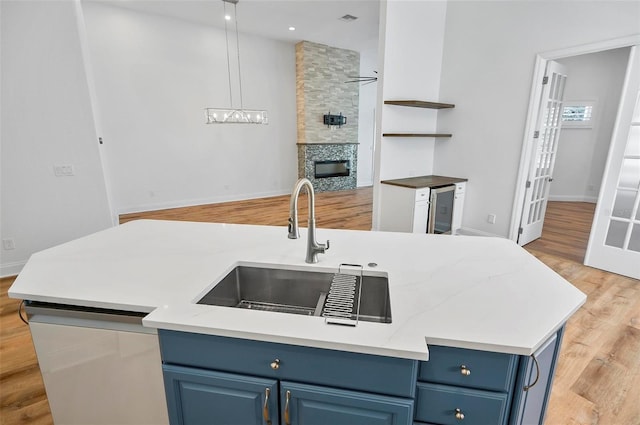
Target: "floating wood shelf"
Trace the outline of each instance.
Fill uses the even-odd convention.
[[[435,134],[425,133],[383,133],[383,137],[439,137],[441,138],[446,137],[452,137],[452,134],[434,133]]]
[[[385,100],[384,103],[385,104],[409,107],[413,107],[435,109],[442,109],[453,108],[456,106],[453,104],[444,103],[413,100]]]

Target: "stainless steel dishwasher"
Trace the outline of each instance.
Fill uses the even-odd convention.
[[[141,320],[146,314],[26,301],[25,307],[54,422],[57,425],[67,424],[100,425],[132,424],[168,424],[158,340],[155,330],[143,327]]]

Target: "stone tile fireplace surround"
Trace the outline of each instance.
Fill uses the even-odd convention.
[[[358,110],[359,96],[359,83],[344,83],[360,73],[360,57],[358,52],[342,49],[320,44],[304,41],[296,44],[296,77],[298,178],[307,177],[312,183],[315,191],[329,191],[353,189],[357,187]],[[339,127],[335,126],[329,127],[323,123],[323,116],[330,113],[337,115],[341,113],[347,117],[347,123]],[[319,162],[324,170],[335,167],[340,175],[318,177],[315,164]]]
[[[321,144],[298,144],[298,177],[308,177],[316,191],[331,191],[353,189],[357,187],[357,143],[323,143]],[[320,177],[316,176],[316,162],[323,161],[348,161],[348,176],[340,176]]]

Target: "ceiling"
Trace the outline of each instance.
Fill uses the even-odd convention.
[[[361,51],[364,46],[373,39],[377,40],[378,34],[379,0],[240,0],[237,5],[238,31],[293,43],[304,40],[325,44],[335,47]],[[224,28],[223,12],[225,3],[221,0],[81,0],[85,2],[96,2],[130,9],[141,12],[171,17],[195,23]],[[339,19],[345,15],[351,15],[359,18],[350,22]],[[226,3],[227,12],[232,11],[234,6],[230,3]],[[291,26],[295,27],[295,31],[288,30]]]

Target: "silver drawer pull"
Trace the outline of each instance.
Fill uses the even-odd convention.
[[[274,370],[278,370],[280,366],[280,360],[276,358],[273,362],[270,363],[270,367]]]
[[[456,419],[461,421],[464,420],[465,416],[462,411],[458,408],[456,408],[455,411],[455,417]]]
[[[471,375],[471,373],[470,369],[467,368],[464,364],[460,366],[460,373],[465,376],[467,376]]]

